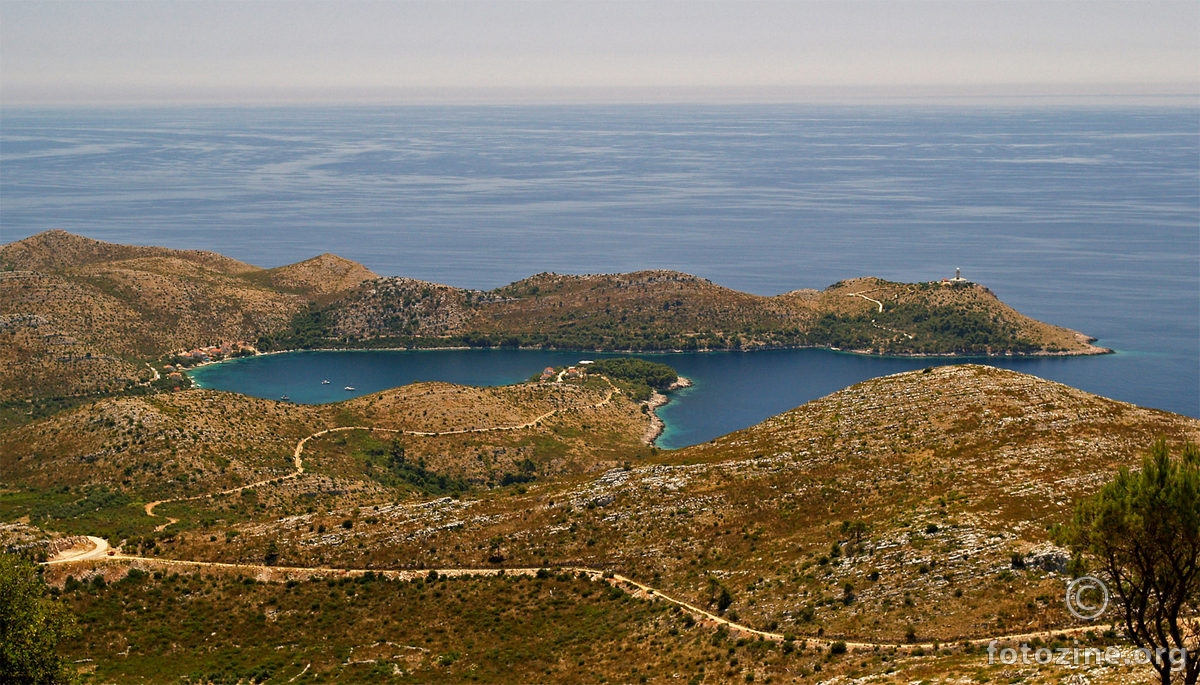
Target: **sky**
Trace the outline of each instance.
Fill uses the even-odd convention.
[[[1200,100],[1200,2],[1157,0],[1126,2],[1057,0],[861,0],[762,2],[752,0],[537,1],[216,1],[0,0],[0,105],[185,104],[329,102],[724,101],[789,101],[885,97],[1181,97],[1192,104]]]

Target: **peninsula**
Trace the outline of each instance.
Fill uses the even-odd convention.
[[[699,277],[672,271],[645,271],[626,274],[568,275],[545,273],[485,292],[399,277],[380,277],[356,263],[330,254],[267,270],[210,252],[111,244],[55,230],[0,247],[0,402],[118,392],[160,380],[149,365],[177,352],[243,340],[262,350],[351,348],[518,347],[627,351],[749,350],[790,347],[820,347],[864,354],[970,356],[1099,354],[1109,352],[1081,333],[1031,319],[1007,306],[985,287],[961,278],[912,284],[854,277],[821,290],[798,290],[771,297],[734,291]]]

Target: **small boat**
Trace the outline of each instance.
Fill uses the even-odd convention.
[[[345,386],[344,390],[347,391],[353,391],[356,389],[352,386]]]
[[[328,379],[324,379],[321,384],[323,385],[327,385],[331,383],[330,382]]]
[[[280,396],[280,401],[290,401],[289,395],[285,394]]]

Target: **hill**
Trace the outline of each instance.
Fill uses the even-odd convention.
[[[894,283],[868,277],[840,282],[822,291],[797,291],[769,298],[731,290],[694,276],[671,271],[648,271],[628,274],[572,276],[541,274],[488,292],[471,291],[411,279],[395,278],[366,282],[334,302],[301,314],[287,333],[268,337],[263,345],[276,349],[341,346],[516,346],[604,350],[675,350],[750,349],[774,347],[831,347],[865,353],[919,355],[1097,354],[1109,351],[1093,346],[1085,335],[1027,318],[998,300],[987,288],[977,284]]]
[[[1002,302],[987,287],[969,282],[949,284],[940,282],[897,283],[875,278],[858,278],[836,283],[820,293],[800,291],[779,296],[792,307],[809,313],[813,323],[809,335],[834,347],[870,353],[932,355],[965,354],[1004,355],[1012,354],[1055,355],[1098,354],[1110,351],[1090,344],[1093,340],[1078,332],[1034,320],[1021,314]]]
[[[1161,434],[1174,442],[1200,439],[1200,421],[1120,403],[1020,373],[972,365],[936,368],[867,381],[728,436],[604,473],[530,485],[528,495],[483,496],[448,506],[468,525],[450,531],[439,528],[444,512],[432,518],[406,507],[377,515],[378,524],[336,540],[305,534],[307,526],[338,524],[343,512],[305,514],[289,524],[305,558],[318,555],[336,566],[362,567],[390,558],[429,568],[478,563],[495,538],[505,540],[507,562],[521,567],[549,563],[617,570],[703,604],[714,577],[735,591],[731,609],[755,627],[779,626],[795,634],[864,635],[901,641],[910,625],[923,637],[949,640],[1014,626],[1051,626],[1066,619],[1061,607],[1034,601],[1055,585],[1045,572],[1063,565],[1062,551],[1049,548],[1047,526],[1065,517],[1068,503],[1097,489],[1119,466],[1137,463],[1140,451]],[[207,546],[203,529],[178,537],[179,553],[188,558],[243,562],[256,557],[252,547]],[[1014,553],[1030,560],[1030,571],[1007,576]],[[846,582],[853,584],[858,603],[840,604]],[[255,525],[256,535],[277,535]],[[952,596],[960,588],[967,600]]]
[[[58,231],[51,231],[0,247],[0,384],[0,400],[63,396],[125,390],[152,377],[144,364],[174,351],[233,341],[254,342],[260,335],[284,329],[295,315],[311,303],[375,275],[356,264],[327,254],[294,266],[265,270],[209,252],[115,245]]]
[[[1200,439],[1200,420],[1120,403],[1017,372],[968,365],[933,368],[866,381],[709,443],[671,452],[638,451],[611,441],[612,456],[517,484],[443,494],[414,492],[412,483],[378,478],[370,454],[390,455],[392,436],[350,431],[318,435],[305,450],[306,473],[211,499],[161,504],[157,521],[179,520],[124,547],[151,557],[258,565],[189,568],[138,561],[93,564],[87,574],[107,574],[108,588],[85,586],[70,595],[80,610],[142,605],[151,615],[165,610],[174,597],[211,612],[234,611],[233,623],[211,647],[221,653],[249,643],[257,655],[242,670],[272,664],[290,677],[305,665],[271,658],[273,644],[305,650],[323,674],[360,677],[343,650],[378,651],[381,663],[425,680],[475,677],[502,683],[527,677],[559,682],[687,678],[702,683],[818,676],[913,681],[939,674],[1039,681],[1073,673],[992,667],[971,640],[1042,631],[1047,644],[1061,644],[1046,631],[1075,627],[1061,600],[1066,552],[1054,546],[1050,529],[1119,468],[1137,463],[1143,450],[1159,435],[1174,443]],[[520,386],[484,402],[490,391],[423,384],[327,409],[326,421],[292,425],[282,443],[331,420],[417,430],[451,426],[479,429],[481,420],[518,421],[555,404],[555,393],[600,393],[584,384],[529,397],[539,386]],[[236,583],[266,560],[281,567],[323,567],[383,570],[578,567],[619,574],[743,625],[796,639],[779,643],[730,632],[653,597],[552,572],[527,580],[484,578],[420,583],[290,575],[289,584]],[[157,667],[180,676],[152,650],[114,662],[119,645],[154,643],[145,621],[122,608],[92,624],[96,637],[77,647],[77,658],[98,658],[110,675]],[[539,645],[573,634],[580,642],[558,643],[555,661],[534,645],[524,652],[539,671],[533,676],[513,645],[472,637],[497,625],[481,607],[508,603],[524,602],[501,614],[543,615],[548,632],[529,635]],[[465,475],[433,454],[456,455],[466,463],[512,453],[514,446],[488,443],[505,434],[461,434],[453,447],[402,440],[407,460],[424,448],[429,471]],[[597,444],[596,413],[587,400],[542,423],[540,435]],[[53,467],[19,476],[47,491],[120,469],[116,463],[94,472]],[[11,445],[56,434],[56,423],[20,428]],[[130,568],[185,574],[112,584]],[[426,613],[395,612],[385,598],[425,589],[408,599]],[[1126,682],[1130,669],[1088,670],[1093,682]],[[254,437],[260,411],[235,412],[240,433]],[[195,391],[170,396],[216,403],[229,396]],[[301,621],[313,602],[335,622]],[[259,467],[278,474],[282,454],[275,450]],[[844,655],[827,651],[837,638],[858,645]],[[435,627],[425,644],[414,633],[436,614]],[[253,637],[255,621],[269,628],[269,646]],[[438,599],[457,607],[452,618],[426,602]],[[617,434],[632,435],[638,425],[616,422]],[[627,404],[608,419],[639,414]],[[314,646],[314,633],[334,641],[328,648]],[[1086,644],[1107,645],[1113,641],[1093,633]],[[254,607],[271,606],[264,624]],[[629,659],[599,658],[631,650]]]
[[[191,250],[175,250],[162,247],[121,245],[91,239],[61,230],[50,230],[4,246],[0,250],[0,269],[7,271],[21,271],[56,272],[90,265],[139,259],[162,258],[180,259],[211,271],[227,275],[235,275],[258,271],[257,267],[211,252]]]
[[[35,524],[79,534],[88,532],[120,538],[150,536],[160,523],[144,513],[144,504],[159,500],[187,499],[190,515],[213,521],[255,519],[260,511],[298,513],[318,504],[328,507],[388,503],[436,494],[461,493],[606,470],[649,451],[642,441],[651,420],[638,403],[621,394],[603,378],[482,388],[423,382],[331,405],[300,405],[203,390],[100,399],[0,432],[0,467],[7,492],[0,492],[0,518],[11,520],[27,517]],[[297,443],[319,431],[330,431],[302,443],[306,478],[294,481]],[[255,507],[245,508],[242,490],[254,483]],[[212,501],[195,499],[224,492],[229,494]]]
[[[325,253],[314,258],[290,265],[279,267],[262,272],[271,286],[280,290],[298,293],[319,300],[347,291],[364,282],[378,279],[377,275],[358,263],[329,253]]]

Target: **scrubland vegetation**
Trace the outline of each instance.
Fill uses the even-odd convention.
[[[58,647],[85,682],[885,682],[900,681],[1057,682],[1080,673],[1093,682],[1125,682],[1146,669],[1097,667],[1077,672],[989,663],[976,640],[1038,632],[1010,643],[1128,645],[1119,629],[1053,633],[1076,625],[1062,602],[1063,584],[1080,563],[1061,535],[1075,504],[1095,493],[1123,467],[1136,467],[1157,438],[1169,451],[1200,439],[1199,421],[1120,403],[1022,374],[979,366],[939,367],[866,381],[706,444],[665,452],[641,443],[650,422],[641,400],[677,380],[671,368],[636,360],[598,360],[583,378],[484,389],[425,382],[326,406],[305,406],[195,389],[153,375],[144,363],[181,348],[237,335],[284,347],[343,345],[524,345],[602,349],[722,349],[818,344],[874,353],[1095,353],[1075,333],[1022,318],[978,285],[899,284],[864,278],[769,298],[740,293],[673,271],[591,277],[543,274],[485,293],[403,279],[382,279],[332,255],[265,271],[212,254],[107,245],[56,232],[3,247],[0,283],[0,399],[0,539],[9,550],[44,559],[92,534],[117,548],[112,557],[45,567],[46,599],[75,613],[83,630]],[[612,582],[615,573],[647,585],[653,593]],[[477,577],[444,577],[461,568],[487,572]],[[580,578],[568,566],[597,571]]]

